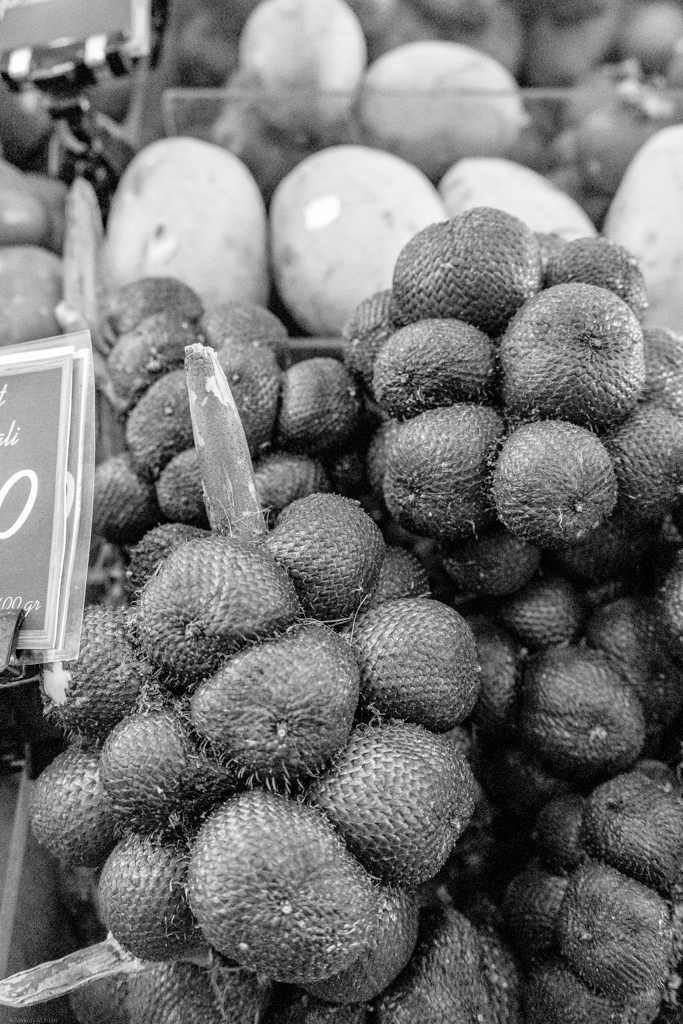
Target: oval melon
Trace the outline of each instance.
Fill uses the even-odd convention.
[[[511,160],[498,157],[470,157],[456,162],[446,173],[437,187],[450,216],[454,217],[474,207],[483,206],[498,208],[521,219],[534,231],[558,235],[567,240],[596,235],[595,226],[577,202],[543,176],[530,168]]]
[[[148,145],[135,156],[120,179],[112,200],[105,238],[105,261],[112,290],[146,276],[174,276],[193,288],[206,304],[231,300],[250,300],[264,305],[268,297],[269,281],[267,269],[266,218],[264,202],[250,171],[236,156],[213,144],[196,139],[179,137],[159,140]]]
[[[255,85],[269,93],[261,111],[267,122],[281,129],[292,131],[321,131],[348,113],[367,60],[366,41],[360,21],[345,0],[261,0],[248,18],[239,40],[239,68]]]
[[[429,224],[449,218],[437,191],[420,171],[392,154],[361,146],[350,145],[327,148],[305,159],[280,183],[272,199],[270,214],[273,271],[281,297],[301,327],[315,336],[337,336],[358,304],[372,294],[391,287],[394,264],[404,245],[420,230]]]
[[[644,276],[650,303],[644,323],[677,331],[683,329],[683,125],[675,125],[660,130],[643,145],[631,162],[608,210],[603,229],[604,235],[628,249],[637,258]]]
[[[405,44],[385,53],[370,65],[362,80],[358,106],[358,115],[368,143],[393,152],[416,165],[432,180],[438,180],[456,160],[470,156],[502,156],[509,152],[529,118],[523,104],[521,91],[511,73],[495,59],[467,45],[441,40],[426,40]]]

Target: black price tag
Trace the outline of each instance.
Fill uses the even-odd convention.
[[[24,609],[25,615],[17,641],[17,659],[24,664],[71,658],[78,645],[85,589],[92,508],[92,480],[94,469],[94,393],[90,339],[88,331],[40,342],[0,349],[0,612]]]

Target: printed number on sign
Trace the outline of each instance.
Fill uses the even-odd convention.
[[[38,478],[34,471],[26,469],[17,472],[10,477],[0,489],[0,509],[4,500],[16,483],[24,477],[30,480],[30,491],[23,509],[13,524],[6,531],[0,531],[0,540],[6,539],[16,534],[26,521],[34,506],[38,490]]]

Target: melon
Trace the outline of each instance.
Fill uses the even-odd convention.
[[[265,305],[269,291],[265,205],[252,174],[240,159],[220,147],[198,139],[178,137],[159,140],[143,148],[133,159],[119,181],[112,200],[106,232],[104,258],[112,290],[144,277],[173,276],[191,287],[206,304],[235,300],[250,300]]]
[[[273,273],[280,296],[299,325],[311,335],[338,336],[357,305],[371,294],[391,287],[394,264],[404,245],[422,228],[449,217],[435,188],[419,170],[392,154],[357,145],[332,146],[303,160],[280,183],[271,201],[270,216]]]

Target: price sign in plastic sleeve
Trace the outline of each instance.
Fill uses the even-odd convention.
[[[0,365],[0,611],[24,608],[27,612],[21,632],[38,646],[52,646],[55,639],[57,608],[65,542],[66,462],[69,435],[73,355],[67,353],[52,359],[46,358],[40,367],[31,362],[8,366]]]

